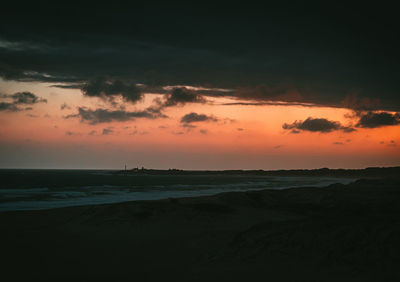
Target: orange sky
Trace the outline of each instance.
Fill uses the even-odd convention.
[[[356,120],[344,116],[352,113],[349,109],[321,107],[287,106],[262,106],[220,105],[229,102],[238,102],[227,98],[208,98],[209,104],[189,104],[167,108],[164,112],[169,118],[149,119],[139,119],[122,122],[112,122],[93,125],[82,122],[77,118],[64,119],[66,116],[77,112],[77,107],[98,108],[110,108],[109,104],[98,98],[84,97],[80,90],[53,88],[48,84],[12,82],[0,81],[0,93],[12,93],[22,91],[30,91],[46,99],[47,103],[34,104],[32,111],[0,112],[0,153],[4,156],[0,162],[0,167],[28,167],[93,168],[121,168],[126,162],[129,167],[142,166],[156,168],[211,169],[270,169],[293,168],[342,167],[360,168],[369,166],[400,165],[400,126],[389,126],[371,129],[358,128],[355,132],[347,133],[336,131],[327,133],[309,132],[305,131],[295,135],[282,128],[283,124],[314,117],[337,121],[344,125],[354,125]],[[218,122],[204,122],[192,123],[193,128],[184,128],[180,122],[181,117],[192,112],[217,117]],[[127,110],[143,109],[151,105],[158,95],[146,94],[144,100],[134,105],[125,105]],[[63,103],[68,104],[68,109],[60,110]]]

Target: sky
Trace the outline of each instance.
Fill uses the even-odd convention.
[[[258,6],[249,2],[203,3],[147,3],[97,2],[93,3],[36,1],[21,7],[17,2],[4,4],[6,13],[0,20],[0,168],[82,168],[115,169],[130,167],[197,169],[240,169],[357,168],[400,165],[399,39],[395,10],[388,6],[355,6],[330,3],[295,2]]]

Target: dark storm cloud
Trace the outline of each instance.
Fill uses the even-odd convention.
[[[160,113],[153,112],[146,109],[142,111],[134,111],[130,112],[130,111],[119,110],[97,109],[94,110],[81,107],[78,108],[78,113],[76,114],[69,115],[65,117],[66,119],[73,118],[79,118],[81,122],[86,122],[90,124],[94,124],[111,122],[115,121],[120,122],[131,120],[138,118],[152,119],[161,118],[165,118],[166,116]]]
[[[372,111],[381,107],[381,102],[379,98],[360,97],[356,94],[349,94],[343,99],[342,103],[341,103],[343,107],[351,109],[355,111],[356,112],[368,111]]]
[[[213,122],[217,122],[218,120],[216,117],[210,116],[203,114],[198,114],[194,112],[193,112],[183,116],[180,121],[182,122],[180,123],[186,123],[201,122],[208,121]]]
[[[228,5],[213,4],[212,9],[207,5],[162,3],[121,4],[117,2],[99,3],[82,2],[59,6],[56,2],[30,2],[21,7],[19,2],[7,1],[2,7],[6,12],[0,19],[0,76],[6,79],[62,83],[59,87],[76,88],[98,76],[110,77],[125,84],[131,79],[150,86],[187,85],[235,89],[234,97],[247,100],[297,102],[331,106],[340,106],[349,94],[357,92],[360,99],[380,100],[371,110],[400,110],[398,72],[400,41],[398,36],[394,36],[398,31],[397,10],[384,5],[344,5],[336,4],[327,6],[324,2],[308,4],[300,1],[290,4],[268,3],[268,7],[233,2]],[[231,96],[224,92],[203,94],[209,96]],[[136,101],[137,96],[126,95],[125,100]]]
[[[319,104],[308,102],[309,103],[296,102],[292,102],[286,101],[283,99],[279,101],[261,101],[241,102],[235,102],[223,103],[219,105],[234,106],[240,105],[243,106],[292,106],[313,107],[320,106],[323,104]],[[333,106],[339,106],[337,105],[330,105]],[[250,98],[248,99],[255,100],[251,98]],[[234,97],[236,96],[232,96],[230,97]]]
[[[262,100],[275,101],[298,102],[300,102],[303,98],[299,92],[295,87],[288,85],[277,85],[273,87],[264,84],[250,87],[238,87],[235,92],[235,97],[242,99],[264,101]]]
[[[41,98],[30,92],[19,92],[8,96],[14,100],[14,104],[30,104],[43,103],[47,103],[47,100],[43,98]]]
[[[390,126],[399,125],[400,123],[400,113],[396,113],[394,114],[386,112],[368,112],[364,113],[359,113],[360,118],[357,124],[356,125],[357,127],[368,128],[375,128],[385,126]]]
[[[49,86],[51,87],[65,89],[81,89],[83,88],[85,84],[76,84],[70,83],[72,84],[56,84]]]
[[[0,111],[21,111],[24,110],[19,107],[19,105],[31,105],[39,103],[47,103],[47,100],[43,98],[39,97],[34,94],[30,92],[16,92],[18,93],[10,94],[0,94],[0,99],[7,100],[4,102],[0,102]],[[25,110],[32,110],[32,107],[26,107]]]
[[[118,80],[111,81],[103,77],[102,77],[91,80],[84,85],[81,89],[85,96],[96,97],[107,99],[113,99],[120,94],[125,101],[134,103],[142,99],[143,96],[140,89],[136,85],[135,83],[128,83]]]
[[[30,105],[38,103],[47,103],[47,100],[43,98],[39,97],[32,93],[27,91],[23,92],[19,92],[12,94],[0,94],[0,98],[13,100],[12,101],[12,103],[16,105],[22,104],[26,104]]]
[[[195,91],[187,89],[188,88],[182,87],[173,88],[171,92],[167,94],[164,98],[164,101],[157,101],[161,108],[162,107],[169,107],[179,105],[183,105],[187,103],[206,103],[206,99],[201,95]]]
[[[338,131],[340,130],[347,133],[355,131],[355,129],[351,127],[341,125],[340,122],[335,121],[331,121],[327,119],[323,118],[314,118],[310,117],[303,121],[296,121],[290,124],[283,124],[282,128],[286,130],[290,130],[294,133],[299,133],[299,131],[308,131],[313,132],[328,133],[334,131]]]
[[[4,102],[0,102],[0,111],[17,111],[21,110],[19,108],[14,105],[16,104]]]

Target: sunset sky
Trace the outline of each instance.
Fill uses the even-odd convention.
[[[126,164],[130,167],[197,169],[254,169],[331,168],[356,168],[400,165],[399,41],[394,11],[374,7],[324,6],[294,4],[287,7],[273,6],[267,9],[255,6],[244,6],[236,2],[219,6],[159,5],[123,6],[115,4],[77,5],[71,2],[64,6],[43,2],[23,9],[13,4],[6,5],[7,16],[0,18],[0,168],[122,168]]]

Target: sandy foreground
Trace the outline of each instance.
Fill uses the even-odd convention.
[[[0,231],[2,264],[1,271],[2,281],[20,280],[61,281],[161,281],[165,280],[178,281],[400,281],[400,178],[382,180],[360,180],[348,185],[334,185],[324,188],[300,188],[276,191],[268,190],[253,192],[234,192],[204,197],[132,202],[104,205],[76,207],[37,211],[0,212]]]

